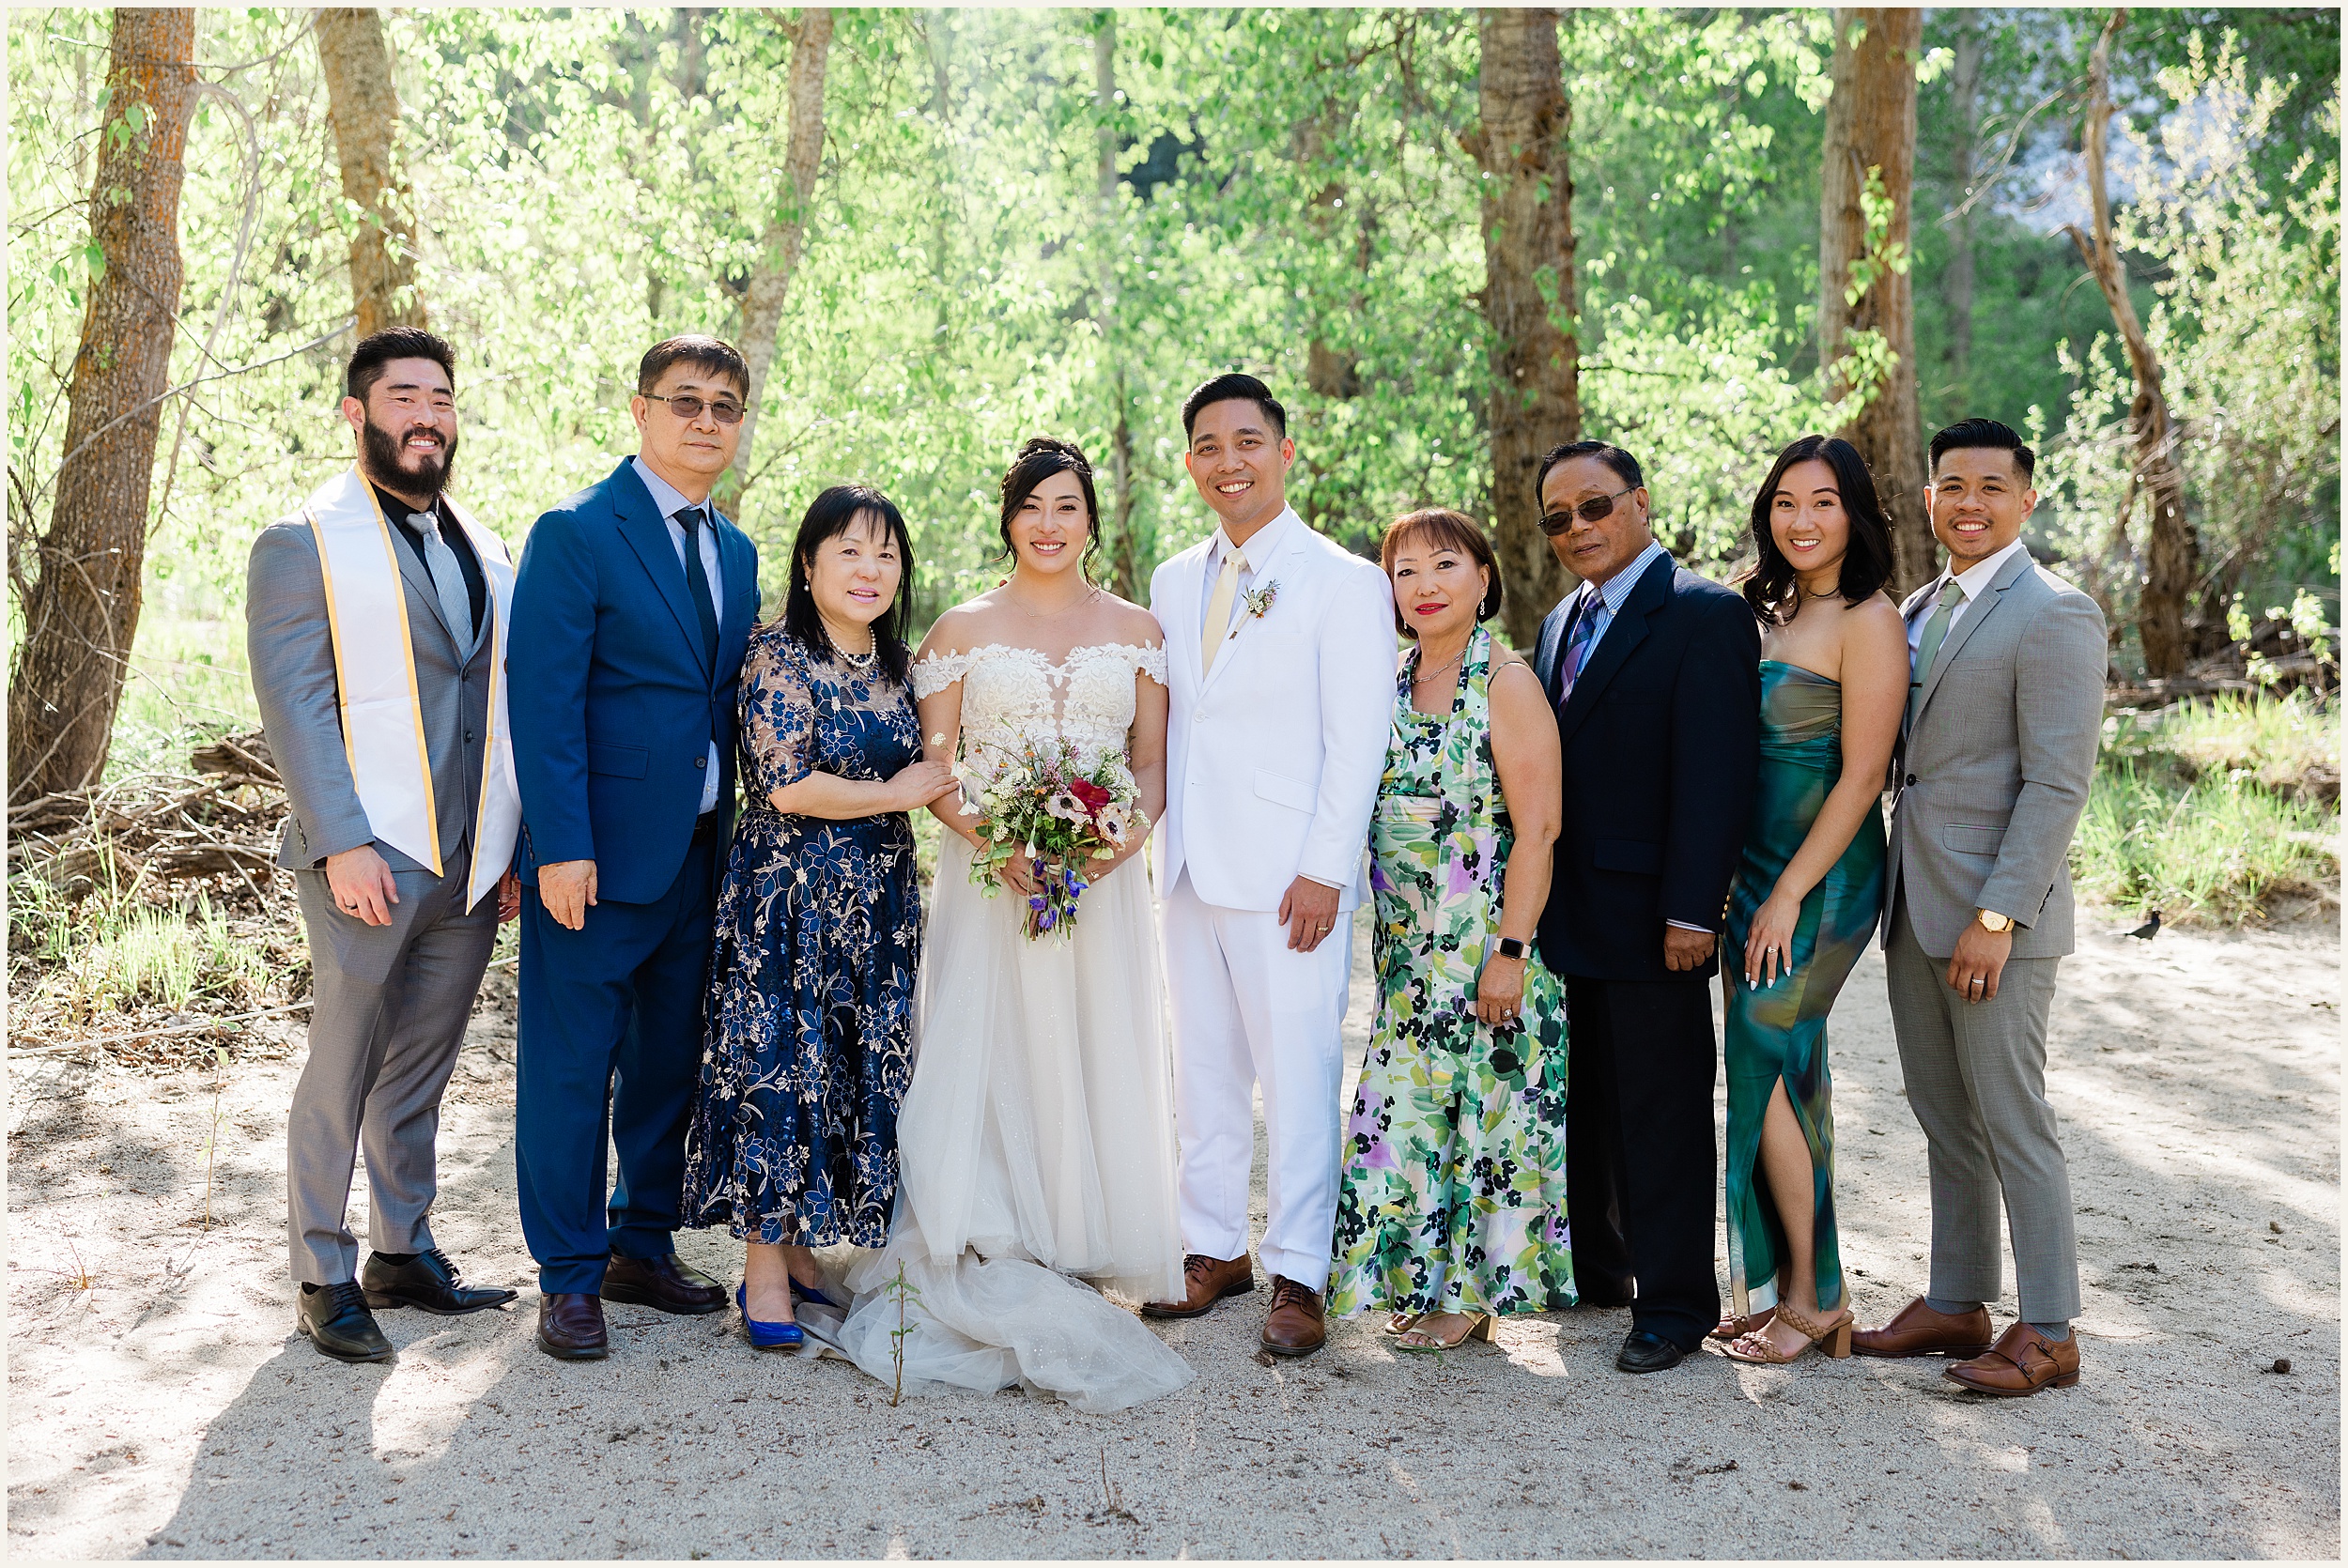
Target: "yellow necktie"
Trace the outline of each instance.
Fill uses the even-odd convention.
[[[1248,565],[1243,552],[1235,547],[1227,550],[1207,610],[1202,635],[1203,647],[1202,680],[1211,671],[1220,647],[1228,639],[1230,616],[1240,574]]]

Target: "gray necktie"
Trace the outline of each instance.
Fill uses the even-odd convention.
[[[1953,577],[1946,582],[1938,597],[1936,610],[1925,624],[1914,658],[1907,724],[1912,730],[1923,700],[1924,686],[1953,621],[1954,607],[1966,597],[1961,585]]]
[[[445,622],[461,658],[470,658],[477,640],[472,617],[470,593],[458,561],[441,534],[439,518],[435,513],[411,513],[409,522],[421,532],[425,559],[434,582]]]

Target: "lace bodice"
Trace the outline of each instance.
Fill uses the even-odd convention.
[[[960,653],[932,653],[914,664],[912,675],[916,698],[928,698],[961,681],[963,688],[960,720],[963,760],[972,772],[989,773],[1030,740],[1058,736],[1084,748],[1124,754],[1135,710],[1135,671],[1166,684],[1166,668],[1164,648],[1127,643],[1092,644],[1074,649],[1057,664],[1034,649],[987,642]]]

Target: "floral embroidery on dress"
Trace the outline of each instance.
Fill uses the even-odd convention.
[[[1449,715],[1418,715],[1410,705],[1416,650],[1398,671],[1395,724],[1372,828],[1373,950],[1381,1009],[1350,1115],[1334,1243],[1331,1311],[1347,1316],[1371,1306],[1400,1312],[1517,1313],[1567,1307],[1576,1302],[1566,1205],[1567,1024],[1563,986],[1535,956],[1527,964],[1522,1015],[1515,1025],[1484,1026],[1475,1013],[1475,983],[1498,931],[1506,862],[1514,839],[1491,760],[1488,688],[1492,657],[1489,632],[1473,632]]]
[[[838,822],[778,812],[770,794],[818,771],[852,779],[885,780],[919,758],[921,745],[910,694],[877,667],[859,673],[769,623],[752,631],[740,679],[742,773],[749,800],[730,848],[716,915],[712,988],[699,1096],[688,1131],[684,1206],[687,1225],[727,1224],[734,1236],[766,1244],[883,1246],[898,1187],[897,1115],[912,1073],[914,987],[922,927],[910,819],[902,812]]]

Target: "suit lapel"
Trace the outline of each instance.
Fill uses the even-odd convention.
[[[1201,637],[1219,636],[1225,639],[1213,667],[1206,674],[1200,691],[1212,686],[1243,654],[1258,619],[1247,615],[1243,605],[1235,602],[1233,608],[1240,616],[1234,628],[1201,627]],[[1283,566],[1290,563],[1303,544],[1301,532],[1305,526],[1300,518],[1294,520],[1282,543],[1266,561],[1254,568],[1256,592],[1279,580],[1278,575]],[[1266,615],[1277,614],[1276,605]]]
[[[1552,689],[1560,642],[1566,619],[1565,607],[1571,597],[1570,593],[1546,616],[1538,633],[1534,663],[1536,674],[1545,691]]]
[[[463,663],[464,646],[454,628],[448,625],[442,613],[436,584],[405,536],[400,520],[383,513],[381,502],[373,484],[363,480],[369,500],[383,518],[383,525],[390,538],[391,551],[411,599],[410,624],[415,621],[414,605],[420,604],[449,642],[450,652],[458,663]]]
[[[1665,604],[1676,564],[1667,553],[1649,565],[1612,623],[1607,626],[1567,700],[1560,718],[1561,738],[1569,741],[1609,683],[1649,632],[1648,618]]]
[[[718,536],[724,601],[719,607],[719,669],[737,669],[745,648],[749,632],[755,620],[757,602],[755,552],[747,537],[731,519],[719,518]]]
[[[1187,692],[1196,697],[1200,687],[1199,662],[1201,656],[1200,620],[1201,588],[1207,549],[1203,544],[1186,554],[1176,576],[1169,607],[1170,623],[1161,623],[1167,639],[1169,660]]]
[[[641,481],[635,476],[630,462],[624,460],[615,475],[614,512],[619,532],[634,550],[671,611],[695,662],[707,681],[711,676],[702,641],[698,614],[692,603],[677,551],[667,531],[668,525]]]
[[[2026,551],[2017,551],[1998,573],[1979,603],[1970,607],[1947,635],[1931,669],[1926,674],[1917,711],[1920,719],[1945,674],[1974,633],[1996,612],[2005,593],[2032,564]]]

